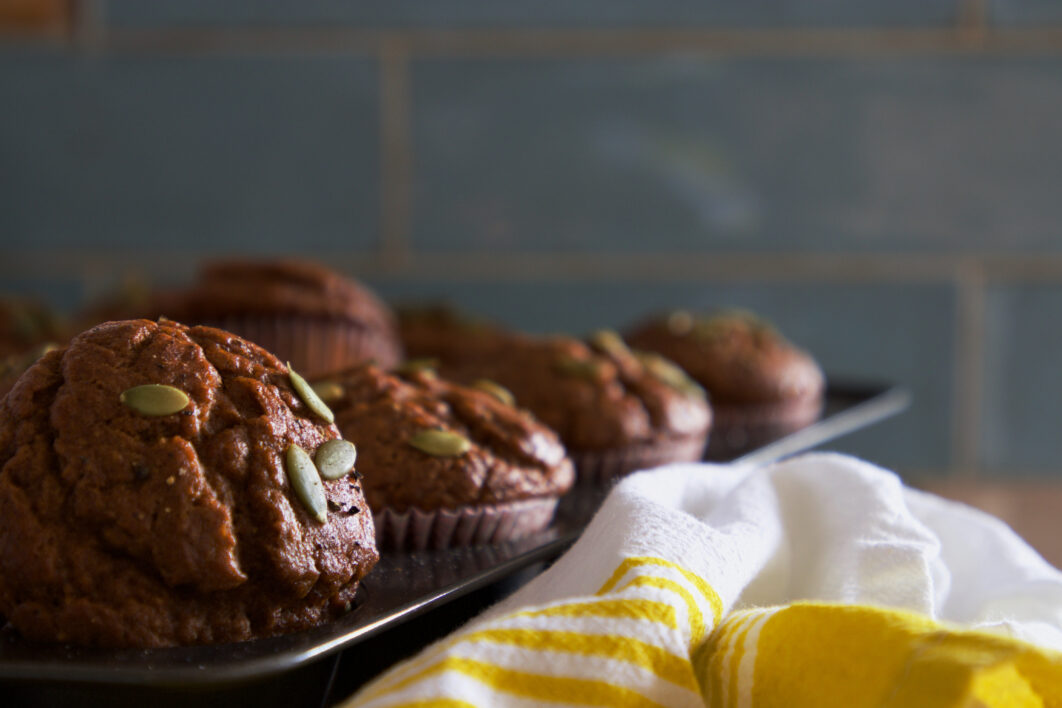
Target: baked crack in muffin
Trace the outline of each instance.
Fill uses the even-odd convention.
[[[435,357],[441,375],[466,384],[482,378],[497,382],[513,393],[517,405],[526,408],[558,434],[574,462],[580,482],[601,483],[634,471],[673,462],[700,460],[712,425],[712,413],[702,389],[680,369],[659,355],[631,351],[616,333],[603,329],[585,341],[562,335],[543,337],[493,330],[489,336],[463,337],[459,331],[452,332],[462,343],[432,343],[427,337],[408,341],[407,353],[415,357]]]
[[[298,382],[274,355],[226,331],[165,321],[134,320],[109,322],[77,335],[67,347],[47,353],[24,373],[0,405],[0,612],[26,639],[115,647],[153,647],[238,641],[302,630],[341,615],[354,599],[359,581],[378,561],[371,515],[355,473],[320,481],[304,463],[324,442],[340,437],[337,428],[321,418],[326,409],[297,391]]]
[[[381,546],[412,549],[495,543],[530,534],[548,525],[560,496],[572,486],[573,468],[557,435],[526,411],[513,407],[509,393],[496,383],[481,380],[473,386],[462,386],[439,378],[431,368],[409,364],[395,375],[373,365],[359,365],[317,382],[316,387],[334,410],[341,433],[359,447],[358,471],[362,474],[367,499],[376,516],[378,540]]]

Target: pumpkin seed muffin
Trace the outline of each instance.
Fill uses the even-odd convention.
[[[130,320],[106,323],[76,336],[67,347],[47,353],[26,372],[0,404],[0,612],[26,639],[115,647],[152,647],[240,641],[305,629],[340,615],[353,600],[361,577],[378,561],[372,520],[357,476],[309,458],[327,447],[346,447],[336,428],[322,417],[330,414],[301,380],[267,351],[229,333],[209,327],[188,327],[169,321]]]
[[[321,375],[366,360],[374,360],[385,366],[396,365],[402,354],[393,312],[368,288],[321,265],[305,261],[283,259],[270,261],[219,261],[203,264],[196,284],[181,293],[162,294],[158,314],[189,324],[204,324],[231,331],[264,347],[308,376]]]
[[[513,393],[516,402],[558,433],[574,462],[580,480],[596,483],[637,470],[672,462],[700,460],[712,423],[712,414],[702,390],[677,367],[660,356],[631,351],[616,333],[602,330],[585,342],[569,336],[533,337],[525,334],[496,332],[492,337],[466,341],[458,351],[444,346],[416,350],[416,355],[436,357],[441,375],[466,383],[482,378],[496,381]]]
[[[471,388],[440,379],[433,370],[413,365],[391,374],[372,364],[362,364],[315,383],[315,387],[334,411],[340,431],[359,448],[358,470],[362,475],[367,499],[376,516],[378,540],[381,546],[411,549],[501,542],[532,533],[548,525],[560,496],[572,486],[573,468],[557,435],[527,412],[513,406],[510,394],[496,383],[481,381]]]
[[[715,415],[715,426],[709,456],[713,459],[724,459],[812,423],[819,417],[823,403],[825,376],[810,354],[792,344],[769,322],[745,310],[724,310],[700,315],[678,310],[665,315],[655,316],[629,330],[627,340],[632,346],[659,353],[677,363],[708,392]]]

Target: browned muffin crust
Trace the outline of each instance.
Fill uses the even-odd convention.
[[[401,359],[401,347],[394,316],[390,309],[366,287],[317,263],[282,259],[269,261],[220,261],[204,263],[197,282],[183,290],[158,293],[156,299],[157,314],[190,324],[204,324],[226,329],[258,343],[285,360],[290,360],[310,375],[323,374],[365,360],[374,360],[391,366]]]
[[[572,487],[573,467],[555,433],[529,415],[485,391],[441,380],[431,369],[413,370],[400,377],[373,365],[367,364],[345,370],[325,380],[342,388],[340,397],[329,401],[341,432],[358,446],[358,465],[370,506],[375,510],[390,508],[400,512],[413,507],[427,511],[559,496]],[[434,455],[410,444],[420,432],[441,430],[469,441],[467,451],[457,455]]]
[[[135,320],[105,323],[76,337],[67,348],[50,352],[28,370],[0,404],[0,611],[27,639],[96,645],[145,647],[237,641],[295,631],[338,616],[353,599],[360,578],[377,562],[373,526],[359,482],[353,475],[323,483],[330,510],[325,524],[314,520],[295,495],[284,465],[285,450],[294,443],[312,454],[322,442],[338,436],[338,430],[317,417],[297,395],[281,362],[261,348],[217,329]],[[124,391],[145,384],[162,384],[182,390],[191,401],[184,410],[166,415],[148,416],[120,400]]]
[[[613,335],[610,340],[619,342],[619,347],[595,346],[568,336],[535,337],[526,335],[497,333],[472,345],[467,341],[460,352],[441,347],[433,351],[423,350],[421,355],[438,357],[441,375],[466,383],[482,377],[497,381],[513,393],[519,406],[525,407],[559,434],[569,452],[614,451],[633,446],[660,445],[677,441],[704,440],[711,425],[711,412],[702,391],[679,372],[670,382],[660,375],[667,362],[655,367],[629,350]]]
[[[472,316],[447,305],[401,306],[396,312],[400,337],[405,355],[411,359],[436,357],[449,362],[460,360],[467,351],[472,354],[509,337],[512,333],[498,324]]]
[[[716,409],[734,405],[785,403],[821,398],[825,378],[818,365],[808,353],[792,344],[767,322],[747,312],[730,310],[699,316],[681,310],[653,318],[628,332],[627,339],[632,346],[659,353],[675,362],[707,390]]]
[[[237,260],[209,262],[203,265],[197,282],[185,295],[184,306],[188,314],[200,316],[222,313],[271,314],[282,312],[325,318],[354,320],[376,328],[394,328],[394,320],[389,308],[365,287],[320,264],[304,261],[283,259],[272,261]]]

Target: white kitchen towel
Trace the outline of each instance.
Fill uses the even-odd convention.
[[[747,706],[1062,706],[1062,576],[1003,523],[977,510],[905,487],[896,475],[848,456],[815,452],[760,468],[699,464],[675,465],[633,475],[617,484],[578,542],[545,573],[473,622],[368,684],[346,706],[540,706],[544,705]]]

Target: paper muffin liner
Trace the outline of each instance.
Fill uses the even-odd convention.
[[[398,345],[380,332],[369,330],[346,321],[281,315],[277,316],[240,316],[222,317],[202,323],[232,332],[266,349],[283,361],[289,361],[300,374],[309,377],[324,375],[372,358],[383,367],[389,368],[397,364],[400,358]]]
[[[490,545],[520,538],[544,529],[552,521],[559,497],[546,497],[512,502],[426,511],[415,508],[402,512],[387,508],[374,512],[377,546],[382,549],[410,551],[478,545]]]
[[[580,486],[586,485],[595,486],[610,484],[621,477],[636,471],[658,467],[667,463],[701,461],[708,439],[706,435],[677,439],[671,439],[650,443],[637,444],[615,449],[582,451],[568,449],[576,470],[576,484]]]
[[[712,438],[705,452],[705,459],[713,461],[727,461],[767,444],[816,422],[822,413],[824,402],[821,394],[783,402],[748,405],[713,405],[713,431]]]

